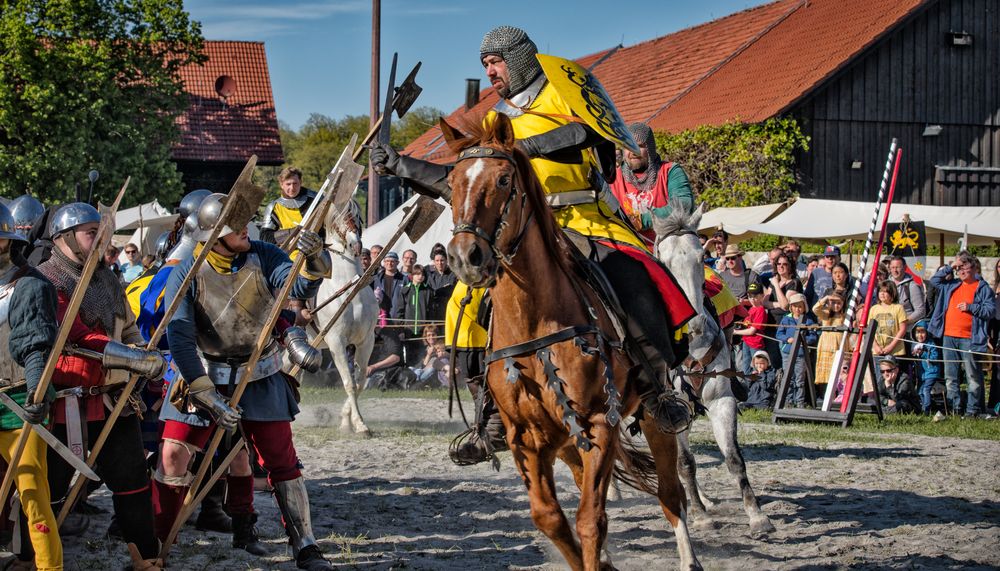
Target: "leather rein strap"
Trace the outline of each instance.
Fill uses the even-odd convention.
[[[562,329],[547,335],[491,352],[485,357],[485,364],[488,365],[496,361],[511,357],[523,356],[535,352],[539,349],[564,341],[590,334],[600,335],[599,329],[592,325],[577,325]]]

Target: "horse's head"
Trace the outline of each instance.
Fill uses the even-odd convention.
[[[440,126],[448,145],[459,157],[449,177],[449,184],[452,190],[453,237],[448,246],[449,262],[453,270],[462,281],[474,287],[489,286],[496,278],[501,262],[509,262],[522,239],[528,211],[525,204],[524,178],[521,174],[530,169],[527,159],[515,146],[515,137],[509,118],[499,113],[496,119],[481,129],[475,124],[467,125],[473,134],[465,136],[441,119]]]
[[[342,253],[350,252],[355,258],[361,255],[361,248],[362,222],[360,215],[360,208],[356,201],[350,200],[341,207],[330,208],[324,222],[327,240],[330,244],[330,251]]]
[[[666,218],[653,217],[653,226],[656,233],[656,256],[669,268],[698,314],[688,322],[690,336],[689,351],[694,360],[701,361],[714,353],[713,346],[718,346],[722,333],[718,325],[705,310],[703,289],[705,280],[702,254],[703,250],[697,235],[697,229],[703,213],[703,204],[689,215],[681,202],[671,199],[672,213]]]

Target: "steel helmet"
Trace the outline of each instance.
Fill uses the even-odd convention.
[[[208,196],[212,194],[211,190],[203,189],[199,189],[188,193],[181,200],[177,209],[177,213],[183,217],[187,218],[192,213],[197,212],[202,201]]]
[[[154,255],[159,259],[164,259],[169,252],[172,246],[170,239],[171,231],[165,231],[158,236],[155,244]]]
[[[50,235],[54,238],[58,235],[76,228],[84,224],[101,222],[101,216],[95,207],[88,204],[80,202],[75,202],[63,206],[57,211],[52,219],[50,226]]]
[[[11,240],[16,240],[24,242],[27,242],[26,238],[15,230],[15,221],[9,209],[0,203],[0,238],[5,238]]]
[[[26,236],[28,231],[34,224],[45,212],[45,206],[35,198],[27,194],[24,194],[14,199],[9,205],[9,210],[13,218],[14,227],[18,233]]]
[[[199,242],[206,242],[211,235],[221,215],[224,205],[223,200],[227,195],[220,193],[213,193],[203,199],[198,209],[197,216],[197,220],[198,228],[192,237]],[[220,239],[225,236],[234,232],[230,227],[224,226],[218,236]]]

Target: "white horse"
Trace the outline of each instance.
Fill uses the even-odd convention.
[[[710,373],[730,369],[732,356],[726,337],[715,318],[705,307],[703,289],[705,280],[702,257],[702,249],[696,231],[703,213],[701,205],[693,214],[688,214],[680,203],[671,202],[672,214],[664,219],[654,218],[654,226],[657,236],[656,254],[672,273],[697,311],[697,315],[689,322],[690,338],[690,356],[679,374],[673,375],[679,391],[682,376],[694,372],[708,373],[699,384],[697,374],[692,378],[695,389],[708,411],[715,439],[723,455],[726,466],[738,484],[750,522],[751,531],[755,536],[773,532],[775,528],[761,509],[748,480],[745,463],[737,439],[737,403],[729,377]],[[691,497],[692,512],[701,518],[708,519],[707,509],[715,505],[698,487],[696,479],[696,464],[686,431],[678,435],[678,469]]]
[[[346,399],[341,412],[341,430],[354,432],[369,437],[370,432],[364,421],[358,408],[357,395],[364,388],[367,367],[374,345],[374,332],[378,317],[378,306],[373,289],[364,286],[351,302],[350,306],[330,329],[324,339],[330,351],[346,392]],[[329,211],[325,221],[327,247],[331,256],[331,278],[323,280],[317,296],[318,303],[324,302],[363,271],[360,258],[361,250],[361,220],[358,204],[352,200],[342,208]],[[336,314],[346,298],[346,294],[319,309],[315,316],[317,326],[321,328]],[[354,348],[353,355],[348,350]]]

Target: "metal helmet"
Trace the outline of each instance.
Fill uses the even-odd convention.
[[[6,206],[0,204],[0,238],[25,242],[27,242],[26,238],[16,231],[15,226],[15,220],[10,211]]]
[[[56,236],[74,229],[82,225],[90,223],[101,223],[101,216],[97,209],[89,204],[80,202],[75,202],[63,206],[57,210],[50,224],[50,234],[54,239]]]
[[[188,193],[181,200],[177,209],[178,214],[186,218],[192,213],[197,212],[202,201],[208,196],[212,194],[211,190],[203,189],[199,189]]]
[[[211,235],[221,215],[224,205],[222,200],[227,195],[220,193],[212,193],[203,200],[197,211],[197,220],[198,228],[192,237],[199,242],[206,242]],[[234,232],[230,227],[224,226],[218,236],[220,239],[225,236]]]
[[[166,230],[159,235],[155,243],[154,255],[159,259],[165,259],[171,248],[170,238],[171,232]]]
[[[14,227],[18,233],[27,236],[27,232],[34,224],[45,212],[45,206],[35,198],[27,194],[23,194],[10,202],[9,207],[10,214],[13,216],[13,223]]]

